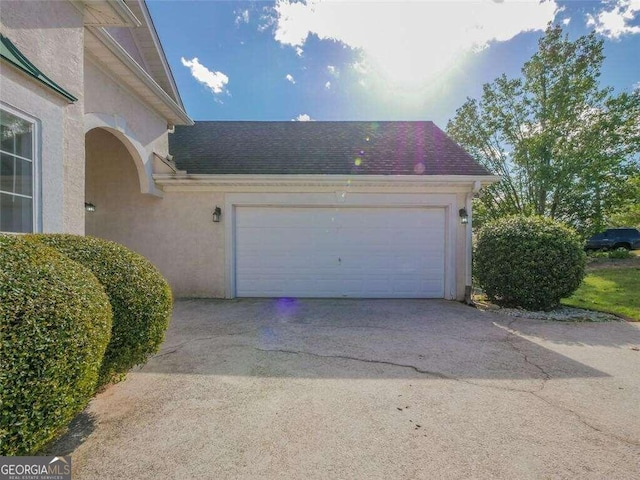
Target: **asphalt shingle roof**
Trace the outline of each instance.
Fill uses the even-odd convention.
[[[431,121],[396,122],[268,122],[200,121],[191,126],[176,126],[175,133],[169,135],[170,150],[179,169],[191,174],[349,174],[372,175],[489,175],[491,174]]]

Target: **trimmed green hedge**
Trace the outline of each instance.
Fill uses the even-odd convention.
[[[24,241],[22,237],[0,235],[0,455],[24,455],[34,452],[48,441],[78,413],[83,409],[94,393],[103,356],[110,338],[112,316],[110,304],[102,286],[89,270],[48,247]]]
[[[489,298],[499,304],[520,307],[531,310],[550,310],[559,305],[560,299],[570,296],[579,286],[585,274],[585,255],[582,241],[575,231],[560,223],[547,218],[514,216],[501,219],[488,223],[479,230],[474,255],[474,271],[478,282]]]
[[[27,235],[28,240],[39,242],[55,248],[60,252],[90,269],[104,287],[109,298],[113,312],[113,323],[111,340],[106,350],[99,379],[99,385],[103,385],[118,378],[134,366],[145,362],[149,356],[157,352],[164,338],[164,334],[169,322],[172,310],[172,297],[170,288],[165,279],[153,265],[142,256],[117,243],[93,237],[58,234]]]

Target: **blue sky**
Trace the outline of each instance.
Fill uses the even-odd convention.
[[[467,97],[479,98],[482,85],[500,75],[518,76],[522,65],[537,50],[537,42],[548,21],[563,25],[572,40],[595,29],[605,40],[605,61],[600,82],[621,91],[640,88],[640,0],[583,1],[469,0],[427,1],[288,1],[194,1],[148,0],[148,4],[187,111],[196,120],[432,120],[443,128]]]

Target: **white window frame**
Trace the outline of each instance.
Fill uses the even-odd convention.
[[[7,232],[0,230],[0,233],[18,234],[33,233],[39,233],[41,230],[41,221],[40,208],[41,204],[40,175],[40,154],[39,143],[40,123],[38,119],[1,101],[0,104],[0,109],[5,111],[31,124],[32,126],[32,159],[28,159],[15,154],[11,152],[6,152],[0,149],[2,153],[18,158],[30,161],[32,165],[32,227],[31,232]]]

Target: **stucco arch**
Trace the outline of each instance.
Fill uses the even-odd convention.
[[[85,135],[93,129],[100,128],[110,132],[123,143],[132,158],[137,171],[140,188],[140,192],[144,194],[150,194],[156,196],[162,196],[162,192],[155,186],[152,175],[152,170],[151,153],[147,151],[140,141],[137,140],[133,132],[128,128],[126,120],[122,117],[117,115],[101,113],[86,113],[84,116],[84,131]]]

